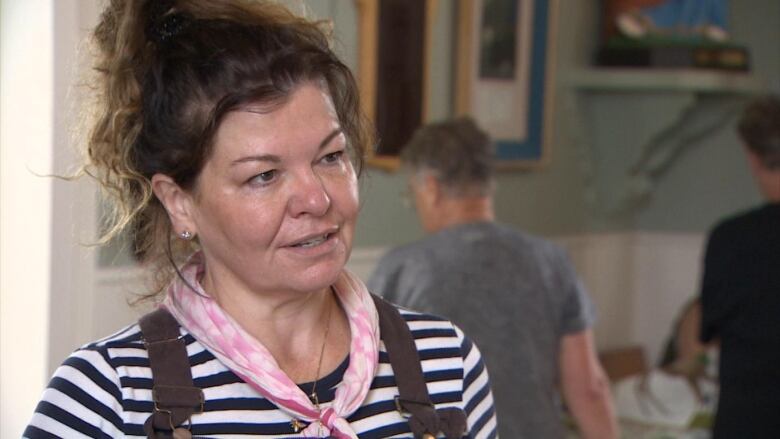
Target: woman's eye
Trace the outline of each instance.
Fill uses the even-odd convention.
[[[249,183],[253,184],[264,185],[269,183],[273,181],[277,174],[277,170],[270,170],[258,174],[249,179]]]
[[[338,162],[341,158],[345,151],[341,150],[339,151],[333,152],[326,155],[321,159],[322,162],[327,164],[334,163]]]

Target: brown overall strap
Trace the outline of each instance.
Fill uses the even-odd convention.
[[[408,423],[416,439],[433,438],[441,431],[450,439],[460,439],[466,431],[466,416],[462,409],[448,408],[436,410],[430,398],[423,374],[421,364],[415,343],[407,324],[396,307],[376,295],[372,295],[378,311],[381,337],[385,344],[393,371],[397,387],[400,395],[396,397],[396,406],[400,413],[409,413]]]
[[[201,389],[194,387],[185,342],[180,338],[178,322],[163,308],[159,309],[142,317],[139,322],[143,335],[153,376],[153,394],[155,409],[144,425],[144,430],[149,438],[158,439],[185,436],[190,432],[178,427],[190,420],[191,415],[203,411],[204,397]],[[449,439],[460,439],[466,431],[466,417],[462,409],[452,408],[436,409],[430,399],[414,340],[406,322],[395,307],[379,297],[372,295],[378,311],[381,337],[385,344],[399,392],[396,398],[396,408],[403,414],[409,414],[408,422],[416,439],[433,438],[441,431]]]
[[[203,412],[204,397],[202,390],[194,386],[184,340],[180,337],[179,324],[168,311],[163,308],[157,310],[143,316],[139,322],[148,354],[153,380],[154,413],[145,421],[144,430],[149,438],[187,437],[189,431],[179,427],[186,422],[189,423],[192,414]]]

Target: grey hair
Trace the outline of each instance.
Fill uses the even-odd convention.
[[[780,170],[780,99],[776,96],[764,96],[751,101],[744,111],[738,123],[738,132],[746,147],[757,155],[766,168]]]
[[[476,125],[474,120],[468,117],[462,117],[454,119],[426,125],[417,129],[408,143],[404,147],[400,156],[403,166],[414,174],[426,172],[432,173],[443,186],[446,193],[451,196],[487,196],[491,194],[494,186],[494,169],[493,146],[490,136]]]

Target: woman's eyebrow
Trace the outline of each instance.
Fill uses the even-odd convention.
[[[242,157],[233,161],[230,166],[234,166],[243,163],[260,161],[261,162],[278,163],[282,162],[279,156],[271,154],[262,154],[260,155],[253,155]],[[336,137],[344,131],[340,128],[336,128],[323,139],[318,147],[318,150],[322,150]]]
[[[320,150],[326,147],[334,138],[343,133],[343,130],[339,127],[335,129],[324,138],[319,147]]]
[[[279,156],[270,154],[264,154],[260,155],[254,155],[246,156],[235,160],[230,164],[233,166],[244,163],[258,161],[263,162],[276,163],[280,163],[281,159]]]

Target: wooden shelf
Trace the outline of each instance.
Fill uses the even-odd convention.
[[[581,90],[589,91],[607,91],[660,92],[671,91],[701,93],[722,93],[753,94],[758,93],[766,89],[765,81],[749,73],[706,70],[674,69],[601,68],[600,68],[585,68],[571,71],[566,77],[567,86]]]
[[[573,132],[578,133],[575,140],[583,150],[587,169],[598,169],[597,160],[609,161],[611,152],[608,147],[596,148],[595,131],[607,137],[610,127],[593,125],[606,123],[603,117],[594,119],[587,114],[593,102],[614,99],[644,99],[652,95],[662,97],[653,101],[662,107],[665,100],[674,115],[661,124],[639,145],[634,145],[636,160],[609,166],[619,167],[619,173],[624,182],[618,185],[598,187],[597,183],[589,183],[590,203],[612,214],[626,214],[652,195],[661,177],[681,155],[683,151],[734,119],[752,96],[766,92],[768,86],[764,79],[748,72],[735,72],[695,69],[662,69],[585,67],[571,69],[562,76],[564,95],[564,113]],[[642,120],[641,107],[631,106],[633,114],[622,115],[629,120]]]

